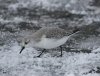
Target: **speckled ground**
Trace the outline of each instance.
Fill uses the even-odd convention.
[[[100,2],[97,3],[96,0],[95,1],[89,0],[34,0],[12,0],[0,0],[0,76],[99,76],[100,74],[100,13],[99,4]],[[68,42],[64,45],[63,52],[63,57],[57,57],[60,53],[60,52],[59,48],[51,49],[44,53],[41,57],[42,58],[33,58],[36,56],[42,51],[38,48],[28,47],[24,50],[22,54],[18,54],[21,48],[19,44],[19,40],[24,37],[28,35],[33,33],[42,27],[53,27],[57,26],[66,30],[69,30],[75,28],[73,27],[78,28],[80,29],[80,33],[74,36],[74,37],[67,41]]]

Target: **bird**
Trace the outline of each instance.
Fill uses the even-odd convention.
[[[68,39],[79,32],[78,30],[73,32],[72,34],[68,34],[68,32],[65,32],[67,31],[63,29],[58,27],[43,27],[41,28],[34,33],[28,36],[23,38],[21,42],[21,49],[19,53],[21,54],[22,52],[25,48],[25,47],[30,46],[43,49],[39,55],[36,57],[41,57],[41,56],[46,50],[55,48],[60,47],[61,53],[59,56],[63,57],[62,56],[62,45],[65,44]]]

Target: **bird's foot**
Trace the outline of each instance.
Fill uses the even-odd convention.
[[[61,55],[57,56],[58,57],[62,57],[62,53]]]
[[[43,50],[42,51],[38,56],[35,56],[36,59],[36,57],[40,58],[40,56],[47,50],[45,49]]]
[[[42,56],[38,55],[39,56],[35,56],[39,58]]]
[[[38,56],[34,56],[33,58],[40,58],[41,56],[39,54]]]

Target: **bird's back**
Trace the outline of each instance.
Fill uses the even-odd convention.
[[[58,39],[68,35],[68,33],[63,29],[56,27],[46,27],[42,28],[34,33],[34,35],[33,35],[35,39],[41,38],[44,34],[46,37],[47,38]]]

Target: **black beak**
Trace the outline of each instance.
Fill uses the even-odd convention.
[[[22,51],[26,48],[25,47],[24,45],[21,49],[21,51],[19,52],[21,55]]]

